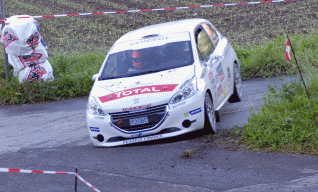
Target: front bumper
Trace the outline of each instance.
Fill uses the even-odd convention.
[[[114,123],[112,123],[110,115],[102,116],[91,115],[90,113],[86,112],[87,125],[90,137],[94,145],[100,147],[108,147],[124,145],[166,138],[172,137],[194,131],[203,128],[204,124],[204,95],[199,90],[194,96],[178,103],[173,105],[168,103],[166,106],[166,114],[158,124],[151,128],[146,129],[142,130],[127,131],[119,129]]]

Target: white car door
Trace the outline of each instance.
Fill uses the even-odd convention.
[[[229,89],[232,85],[231,84],[233,81],[232,70],[233,72],[233,65],[232,60],[230,57],[230,53],[229,51],[230,45],[227,39],[223,37],[223,39],[210,24],[206,23],[202,23],[202,26],[205,30],[209,36],[215,48],[215,49],[212,55],[213,58],[216,58],[216,61],[213,61],[213,65],[216,65],[217,69],[217,80],[219,80],[217,87],[218,89],[218,93],[222,98],[219,99],[222,100],[222,101],[229,96],[230,92]]]
[[[206,70],[205,77],[204,76],[207,86],[210,88],[212,95],[215,108],[216,110],[223,101],[223,97],[222,95],[223,91],[223,87],[226,86],[224,79],[224,71],[222,63],[223,59],[222,55],[218,57],[213,57],[213,52],[214,54],[215,49],[214,45],[213,45],[209,36],[202,26],[200,26],[195,33],[198,50],[199,53],[201,57],[200,59],[204,62],[206,66]]]

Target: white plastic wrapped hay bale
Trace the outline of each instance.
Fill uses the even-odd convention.
[[[1,38],[1,42],[4,46],[7,53],[8,53],[9,63],[13,66],[14,70],[14,76],[19,76],[19,82],[22,82],[26,80],[33,81],[45,81],[54,79],[52,66],[50,64],[47,59],[48,55],[46,48],[43,44],[43,40],[41,36],[39,31],[39,27],[37,21],[33,17],[26,15],[19,15],[17,16],[13,16],[7,19],[5,23],[5,27],[2,29]]]

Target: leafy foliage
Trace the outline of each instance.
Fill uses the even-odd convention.
[[[301,81],[295,81],[290,84],[284,84],[279,88],[273,86],[269,87],[269,94],[264,96],[264,104],[257,113],[251,108],[251,116],[248,123],[244,127],[242,142],[250,145],[250,149],[265,149],[269,151],[277,151],[286,152],[295,151],[299,153],[308,153],[317,154],[318,144],[318,90],[313,88],[317,86],[318,82],[316,81],[309,82],[310,98],[308,98]]]

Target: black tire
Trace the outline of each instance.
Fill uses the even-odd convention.
[[[220,118],[219,111],[215,111],[216,121],[216,122],[220,122]]]
[[[212,99],[209,93],[207,92],[205,93],[204,110],[205,117],[204,128],[204,132],[208,133],[209,134],[214,134],[216,131],[216,116],[214,108]]]
[[[240,71],[239,65],[236,63],[235,62],[233,67],[234,71],[233,69],[234,77],[234,91],[230,98],[229,98],[228,102],[231,103],[240,102],[242,99],[242,81]]]

